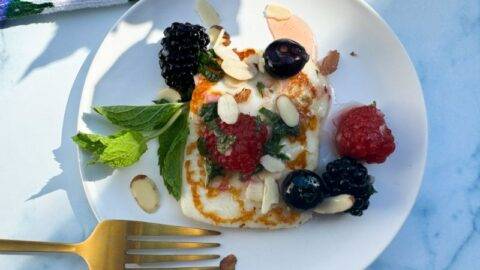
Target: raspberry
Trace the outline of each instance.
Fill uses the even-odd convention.
[[[222,154],[219,150],[217,144],[217,140],[218,138],[213,130],[208,130],[204,133],[207,148],[210,155],[214,162],[227,170],[239,172],[245,175],[250,175],[254,173],[260,161],[260,159],[263,154],[263,146],[267,140],[268,135],[268,131],[265,125],[258,123],[254,117],[244,114],[240,114],[236,123],[231,125],[225,123],[217,119],[217,123],[221,131],[226,135],[232,135],[236,138],[229,149]]]
[[[198,25],[193,25],[189,23],[181,23],[175,22],[164,30],[164,37],[161,41],[162,48],[159,53],[159,61],[163,77],[167,85],[181,92],[183,102],[190,100],[191,93],[194,87],[194,76],[198,71],[198,55],[200,51],[205,51],[209,42],[209,38],[204,28]]]
[[[336,136],[335,138],[338,152],[340,156],[347,156],[356,159],[365,161],[368,163],[383,163],[389,155],[395,150],[394,138],[391,131],[387,126],[384,119],[384,114],[373,105],[362,106],[351,109],[340,116],[340,120],[338,124]]]

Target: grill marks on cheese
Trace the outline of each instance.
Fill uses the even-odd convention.
[[[242,192],[240,189],[230,186],[225,190],[221,190],[217,187],[204,187],[204,182],[205,178],[195,179],[191,166],[191,161],[187,160],[184,165],[184,168],[186,172],[187,181],[191,189],[194,205],[199,212],[205,217],[217,224],[224,223],[228,223],[232,224],[237,223],[242,223],[242,224],[255,218],[256,211],[255,207],[249,210],[246,209],[244,200],[242,197]],[[221,192],[227,192],[232,196],[237,204],[240,211],[240,214],[234,217],[228,218],[223,217],[212,211],[205,210],[204,204],[200,195],[200,189],[204,189],[207,190],[207,198],[213,198],[219,196]],[[270,210],[267,214],[266,214],[256,218],[256,222],[260,222],[268,226],[275,226],[279,223],[293,224],[301,216],[296,211],[285,208],[285,207],[278,206]],[[205,171],[203,167],[199,167],[201,172],[202,170],[205,175]],[[202,160],[201,156],[198,160]]]

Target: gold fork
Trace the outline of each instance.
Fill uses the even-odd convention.
[[[169,270],[218,270],[220,267],[192,267],[170,268],[142,268],[135,266],[126,268],[125,265],[130,264],[139,265],[145,263],[180,262],[216,259],[220,257],[217,255],[153,255],[137,254],[138,251],[159,249],[185,249],[218,247],[219,243],[185,242],[175,242],[135,240],[130,239],[131,237],[148,236],[164,236],[168,235],[183,236],[198,236],[219,235],[220,232],[202,229],[158,224],[135,221],[113,220],[108,220],[98,224],[91,235],[83,242],[76,244],[72,244],[41,242],[10,240],[0,240],[0,252],[48,252],[75,253],[82,257],[86,262],[90,270],[146,269]],[[127,251],[137,251],[135,254],[127,253]]]

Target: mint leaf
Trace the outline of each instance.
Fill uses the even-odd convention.
[[[289,157],[282,152],[283,146],[285,146],[280,143],[281,137],[276,136],[273,136],[265,143],[264,148],[264,153],[280,159],[283,160],[289,160]]]
[[[227,135],[222,132],[223,133],[216,133],[217,139],[217,146],[216,144],[217,149],[221,154],[225,154],[235,142],[236,141],[236,137],[232,135]]]
[[[271,128],[271,135],[270,137],[264,146],[264,152],[269,155],[284,160],[289,160],[289,157],[282,152],[283,145],[281,143],[281,138],[288,136],[298,136],[300,132],[300,129],[298,125],[294,127],[290,127],[284,123],[280,116],[273,112],[265,108],[262,108],[258,111],[265,117],[265,121]]]
[[[79,133],[71,139],[82,149],[92,153],[93,155],[93,159],[91,163],[102,163],[114,168],[120,168],[127,167],[137,162],[147,149],[146,140],[140,132],[132,131],[123,131],[121,132],[110,136],[106,136],[91,134]]]
[[[173,141],[163,161],[161,170],[165,185],[170,194],[177,200],[179,200],[181,196],[182,180],[184,156],[184,152],[187,139],[189,132],[188,127],[177,131],[177,135]]]
[[[220,153],[224,154],[233,144],[236,140],[236,136],[226,134],[221,130],[216,121],[218,117],[217,106],[217,102],[208,103],[203,105],[201,109],[199,114],[204,122],[208,129],[213,131],[216,137],[217,141],[217,149]]]
[[[129,166],[133,164],[138,161],[143,154],[147,151],[147,146],[143,136],[141,133],[133,131],[124,131],[114,136],[113,136],[106,141],[106,147],[103,151],[98,157],[97,162],[103,163],[108,165],[113,168],[120,168]]]
[[[203,137],[199,137],[197,140],[197,148],[199,152],[200,155],[204,157],[208,156],[208,150],[206,144],[205,138]]]
[[[79,133],[76,136],[72,137],[73,141],[83,150],[94,153],[97,152],[102,153],[105,147],[104,141],[103,143],[101,139],[106,140],[105,136],[93,134]]]
[[[235,135],[231,135],[225,134],[217,124],[215,120],[213,120],[208,122],[207,121],[206,125],[208,129],[213,131],[215,135],[216,139],[216,147],[219,152],[223,154],[225,154],[230,147],[235,143],[236,139]]]
[[[261,108],[259,111],[266,119],[266,123],[271,126],[273,136],[277,136],[281,137],[288,136],[298,136],[300,132],[299,126],[291,127],[285,124],[279,115],[265,108]]]
[[[225,73],[224,72],[221,67],[218,63],[216,59],[216,55],[212,48],[211,50],[205,51],[201,51],[198,58],[199,62],[199,67],[198,71],[208,80],[212,82],[216,82],[222,79]]]
[[[159,146],[157,153],[159,158],[158,164],[160,168],[160,173],[162,173],[163,164],[166,156],[171,147],[172,144],[178,134],[181,130],[188,129],[188,111],[184,110],[182,113],[168,129],[164,132],[158,136]]]
[[[206,179],[205,184],[205,186],[208,186],[211,181],[217,176],[221,176],[224,175],[224,171],[222,167],[218,165],[209,158],[205,158],[206,168],[208,179]]]
[[[203,105],[201,109],[199,114],[201,117],[203,122],[206,123],[216,120],[219,116],[218,117],[217,107],[218,103],[216,102],[211,102],[213,103],[208,103]]]
[[[263,82],[259,81],[258,81],[256,85],[256,87],[258,91],[262,98],[264,96],[265,84]]]
[[[95,111],[105,117],[114,124],[124,128],[139,131],[151,131],[163,127],[176,112],[184,107],[184,104],[180,103],[165,103],[167,104],[162,104],[143,106],[106,106],[94,107]]]
[[[170,127],[158,136],[159,146],[157,153],[159,158],[158,163],[162,177],[163,177],[165,185],[170,194],[178,200],[180,199],[183,173],[183,161],[184,151],[188,134],[189,134],[188,115],[188,110],[183,110],[180,115]]]
[[[200,154],[205,160],[206,168],[208,179],[204,182],[207,187],[212,179],[213,180],[216,176],[224,175],[224,172],[222,167],[218,165],[212,160],[207,148],[205,139],[203,137],[199,137],[197,141],[197,147]]]

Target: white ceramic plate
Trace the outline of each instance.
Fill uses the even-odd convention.
[[[272,231],[220,229],[224,235],[214,240],[222,242],[222,247],[214,252],[223,255],[234,253],[239,259],[238,269],[303,269],[363,269],[374,260],[388,244],[400,228],[412,207],[422,179],[426,153],[427,132],[426,115],[421,88],[415,71],[402,45],[383,20],[365,3],[355,0],[278,0],[302,17],[312,28],[318,43],[318,55],[323,56],[329,49],[337,49],[342,55],[338,71],[331,76],[331,81],[336,93],[336,104],[356,101],[368,104],[375,100],[387,117],[387,121],[395,136],[397,145],[396,151],[384,164],[367,166],[376,181],[375,186],[378,191],[371,199],[371,206],[361,218],[345,215],[318,217],[296,229]],[[194,10],[194,1],[140,1],[124,15],[106,37],[91,66],[84,86],[79,115],[78,130],[107,134],[116,129],[90,112],[93,105],[149,104],[159,88],[164,86],[157,61],[158,43],[165,27],[175,21],[201,22]],[[167,194],[158,171],[156,152],[156,142],[150,142],[148,151],[135,166],[114,171],[101,166],[86,166],[89,156],[80,153],[83,183],[91,206],[98,219],[132,219],[191,226],[205,226],[183,217],[176,201]],[[265,47],[271,40],[262,12],[265,5],[264,1],[219,1],[211,1],[222,16],[222,23],[233,37],[233,43],[240,47]],[[156,181],[161,191],[161,205],[159,211],[152,215],[143,213],[130,194],[129,183],[136,174],[146,174]],[[211,265],[215,263],[201,262],[194,265]],[[348,54],[353,51],[359,55],[354,58]]]

